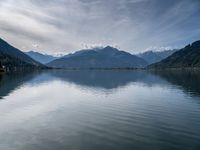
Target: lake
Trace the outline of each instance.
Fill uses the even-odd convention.
[[[56,70],[54,71],[9,74],[0,76],[0,150],[131,150],[135,149],[142,150],[200,150],[200,72],[196,71],[109,71],[68,71]]]

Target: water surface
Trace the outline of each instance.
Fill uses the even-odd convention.
[[[200,150],[200,73],[197,71],[174,71],[162,72],[132,71],[59,71],[38,72],[30,73],[19,73],[8,75],[0,75],[0,82],[0,149],[5,150],[90,150],[131,150],[135,149],[146,150]]]

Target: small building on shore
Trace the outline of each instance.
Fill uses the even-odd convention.
[[[5,69],[3,68],[5,68],[2,64],[0,60],[0,72],[5,72]]]

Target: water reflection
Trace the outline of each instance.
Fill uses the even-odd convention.
[[[20,88],[22,85],[28,82],[33,78],[34,78],[36,74],[39,74],[35,72],[34,73],[32,72],[26,72],[28,73],[22,72],[17,72],[19,73],[5,74],[0,74],[0,97],[1,99],[6,96],[10,93],[16,89]]]
[[[1,76],[0,85],[0,95],[5,99],[0,101],[0,119],[2,120],[0,124],[0,149],[7,150],[36,150],[53,150],[57,149],[61,150],[72,149],[77,150],[84,149],[91,150],[95,149],[99,150],[104,149],[126,150],[139,149],[144,150],[149,149],[158,150],[162,149],[166,150],[171,149],[177,150],[198,149],[200,138],[200,120],[199,116],[200,112],[200,106],[196,99],[199,99],[199,91],[198,87],[199,79],[198,72],[192,72],[188,73],[180,72],[158,72],[136,71],[66,71],[57,70],[41,72],[10,74]],[[105,93],[111,90],[110,94]],[[196,93],[191,95],[190,93]]]
[[[106,71],[100,70],[102,71],[94,70],[92,71],[60,71],[50,72],[50,74],[62,80],[67,82],[71,82],[82,86],[86,86],[95,88],[102,88],[107,89],[107,90],[125,86],[131,83],[136,82],[148,85],[148,86],[152,86],[154,84],[162,84],[166,83],[165,81],[158,76],[156,76],[146,71]]]
[[[132,83],[137,83],[144,84],[147,86],[152,86],[158,84],[166,85],[167,83],[166,81],[161,78],[160,77],[148,72],[144,71],[105,71],[101,70],[101,71],[96,70],[90,71],[89,70],[75,71],[55,70],[56,71],[51,71],[29,72],[22,72],[10,74],[1,75],[0,78],[0,98],[2,98],[8,95],[13,91],[19,88],[25,84],[39,85],[40,84],[51,82],[54,80],[59,80],[63,82],[68,82],[79,86],[82,88],[90,88],[90,90],[95,90],[100,92],[111,93],[115,92],[118,88],[122,88]]]
[[[0,98],[7,96],[11,92],[19,88],[25,84],[25,83],[30,84],[40,84],[50,82],[58,79],[62,81],[69,82],[77,85],[82,86],[107,90],[122,88],[132,83],[138,83],[143,84],[150,87],[157,85],[164,86],[171,85],[181,89],[188,94],[196,96],[200,96],[200,71],[183,71],[179,70],[173,71],[155,71],[153,72],[145,71],[91,71],[68,71],[58,70],[54,71],[32,72],[27,73],[21,72],[22,73],[6,74],[7,75],[0,74]]]
[[[154,74],[159,76],[165,80],[173,85],[177,86],[177,87],[182,89],[183,90],[188,94],[189,94],[200,97],[200,71],[198,70],[169,70],[167,71],[157,71],[153,72]]]

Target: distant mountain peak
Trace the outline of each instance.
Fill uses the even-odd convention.
[[[95,49],[91,49],[78,51],[72,54],[67,55],[61,58],[56,60],[49,63],[48,64],[49,66],[61,68],[76,68],[80,69],[99,68],[136,68],[143,67],[147,65],[146,61],[136,56],[124,51],[121,51],[117,49],[110,46],[106,46],[105,48]]]
[[[150,50],[142,53],[138,53],[140,54],[136,55],[142,58],[148,62],[150,64],[155,63],[161,61],[161,60],[166,58],[178,50],[172,50],[156,51]]]
[[[109,46],[104,47],[104,49],[118,49],[111,46],[107,45]]]
[[[32,50],[28,52],[25,53],[33,59],[36,60],[41,63],[44,64],[48,63],[54,60],[60,58],[58,57],[57,57],[47,54],[40,53]]]
[[[190,44],[176,52],[170,56],[163,60],[157,63],[150,65],[149,68],[156,68],[160,69],[171,68],[199,68],[200,66],[200,41],[197,41]]]
[[[199,46],[200,48],[200,40],[194,42],[193,41],[192,46]]]

